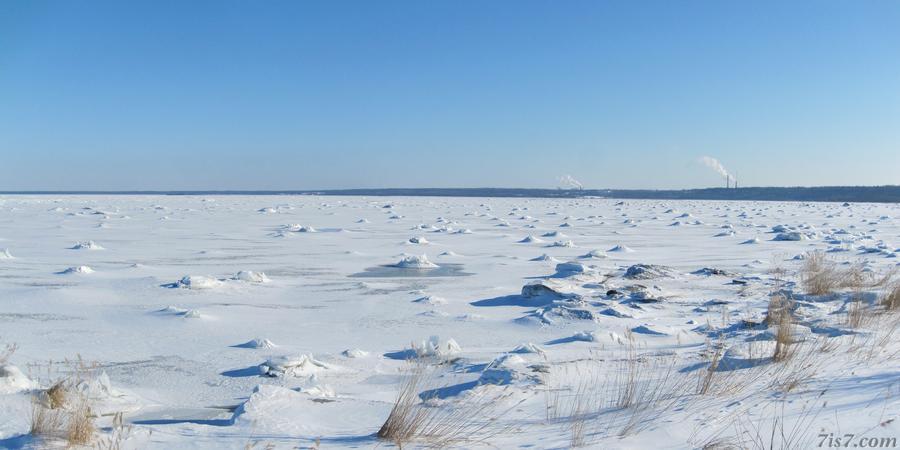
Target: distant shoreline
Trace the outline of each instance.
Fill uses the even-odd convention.
[[[823,202],[855,202],[900,203],[900,185],[884,186],[834,186],[812,187],[762,187],[716,188],[673,190],[625,189],[539,189],[517,188],[401,188],[367,189],[299,190],[189,190],[153,191],[0,191],[0,195],[210,195],[311,195],[334,196],[385,196],[464,197],[531,198],[582,198],[593,197],[617,199],[700,200],[796,201]]]

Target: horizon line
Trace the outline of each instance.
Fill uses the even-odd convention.
[[[373,187],[351,188],[307,189],[70,189],[36,190],[0,190],[0,195],[80,194],[130,194],[135,193],[158,194],[183,193],[302,193],[310,194],[338,192],[371,191],[463,191],[490,190],[566,192],[597,192],[601,191],[620,192],[676,192],[699,191],[743,191],[755,189],[847,189],[900,188],[900,184],[884,184],[880,185],[802,185],[721,187],[673,188],[566,188],[556,187],[540,188],[518,187],[493,187],[489,186],[475,187]]]

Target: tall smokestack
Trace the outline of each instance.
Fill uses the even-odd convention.
[[[725,177],[726,184],[726,188],[727,190],[730,186],[729,185],[729,175],[726,174]]]

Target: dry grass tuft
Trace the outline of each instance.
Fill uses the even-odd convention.
[[[437,400],[436,393],[432,397],[421,399],[420,393],[435,386],[435,369],[422,362],[412,362],[408,377],[402,385],[396,401],[387,419],[377,433],[379,438],[392,442],[400,448],[409,443],[418,443],[433,447],[445,447],[464,444],[469,445],[489,442],[493,437],[511,430],[498,424],[498,419],[521,403],[521,401],[509,406],[506,401],[511,394],[506,390],[500,393],[494,393],[489,389],[476,391],[454,403],[444,402],[440,405],[433,405]]]
[[[701,372],[697,393],[701,395],[705,395],[709,393],[714,383],[715,376],[724,353],[724,345],[718,345],[715,352],[713,354],[709,364],[704,372]]]
[[[36,436],[49,436],[58,437],[63,426],[64,421],[62,412],[57,410],[52,410],[44,406],[40,399],[35,396],[32,400],[32,411],[30,429],[29,434]]]
[[[879,282],[873,279],[873,275],[865,270],[862,264],[858,263],[852,265],[845,269],[834,269],[837,276],[837,288],[848,288],[858,293],[867,288],[872,287],[876,287]]]
[[[547,424],[555,423],[560,425],[570,436],[570,447],[575,448],[583,447],[589,445],[588,434],[588,425],[597,422],[592,420],[595,412],[594,402],[597,396],[599,387],[605,383],[597,377],[596,372],[582,372],[581,367],[582,360],[573,362],[548,365],[547,374],[543,379],[546,417]],[[577,385],[573,386],[567,382],[572,379],[577,380]],[[593,352],[590,361],[594,360]]]
[[[684,407],[687,402],[697,398],[694,392],[696,380],[693,376],[677,371],[678,358],[673,355],[637,355],[631,346],[621,358],[601,359],[594,354],[589,358],[572,361],[554,366],[548,377],[555,380],[553,389],[548,386],[546,392],[553,397],[548,400],[548,417],[570,434],[570,448],[594,446],[599,439],[625,436],[639,432],[659,422],[659,418],[677,406]]]
[[[98,450],[121,450],[123,447],[123,443],[131,432],[132,428],[129,424],[127,427],[124,423],[124,417],[122,413],[118,412],[113,416],[112,425],[112,433],[108,436],[98,440],[95,444],[95,448]],[[249,444],[244,448],[252,448]]]
[[[616,371],[613,382],[617,389],[616,400],[614,406],[618,408],[628,408],[634,404],[640,387],[640,381],[639,374],[642,367],[642,362],[636,354],[634,344],[633,338],[629,338],[629,343],[628,352],[624,361],[619,364],[619,370]]]
[[[882,277],[876,281],[874,281],[870,284],[870,287],[882,287],[891,286],[893,281],[896,277],[899,267],[895,266],[887,270],[887,271]]]
[[[787,359],[791,354],[793,320],[791,311],[793,307],[792,302],[786,297],[780,294],[776,294],[771,297],[769,302],[766,320],[770,325],[774,325],[775,329],[775,349],[772,357],[775,362]]]
[[[67,440],[70,446],[75,445],[85,445],[91,442],[96,432],[96,427],[94,423],[94,416],[88,399],[82,396],[72,406],[68,419]]]
[[[658,418],[687,398],[695,381],[692,377],[685,376],[677,371],[678,358],[673,357],[668,360],[664,358],[659,359],[655,358],[651,361],[641,364],[637,379],[634,383],[637,394],[632,405],[626,409],[629,414],[627,422],[618,435],[623,436],[640,431],[656,423]]]
[[[847,312],[846,319],[846,325],[852,328],[857,328],[861,327],[869,316],[868,313],[868,309],[858,295],[854,295],[852,299],[847,303],[846,308]]]
[[[45,392],[50,409],[57,409],[65,407],[67,396],[64,381],[60,380],[55,383],[49,388]]]
[[[813,251],[807,253],[799,272],[800,282],[806,293],[819,296],[832,294],[839,289],[850,289],[858,293],[865,289],[879,288],[890,284],[896,273],[896,268],[891,269],[880,278],[876,278],[874,274],[867,270],[863,264],[859,262],[842,269],[834,259],[830,258],[827,254],[821,251]]]
[[[885,294],[882,297],[880,302],[887,310],[892,311],[900,311],[900,283],[895,283],[889,287]]]
[[[588,446],[587,433],[587,429],[588,421],[591,416],[591,403],[590,386],[582,382],[580,383],[573,402],[570,417],[568,422],[570,430],[571,441],[571,446],[575,448]]]
[[[792,301],[784,295],[780,293],[775,293],[770,296],[766,313],[765,323],[769,326],[777,325],[782,319],[782,315],[787,314],[789,315],[794,306]]]
[[[39,436],[66,441],[69,447],[86,445],[92,443],[97,430],[94,421],[95,416],[91,407],[90,401],[85,394],[78,390],[77,386],[94,376],[94,371],[79,358],[75,361],[66,363],[71,370],[68,376],[53,383],[50,387],[34,397],[31,421],[30,433],[35,436]]]
[[[791,331],[792,325],[791,314],[782,314],[776,325],[775,342],[775,349],[773,355],[773,360],[777,362],[787,359],[791,354],[790,350],[792,343],[792,335]]]
[[[771,413],[766,415],[772,419],[770,421],[762,420],[754,421],[746,417],[738,417],[733,424],[739,444],[738,448],[758,450],[793,449],[812,448],[813,424],[825,405],[819,402],[824,392],[818,395],[816,399],[805,403],[799,414],[791,418],[786,415],[784,400],[774,407]]]
[[[824,295],[831,294],[840,284],[837,268],[835,263],[827,257],[825,253],[820,251],[815,251],[807,253],[800,270],[800,278],[801,284],[807,293],[813,295]]]
[[[900,331],[900,314],[895,314],[890,313],[876,315],[872,318],[872,322],[869,327],[872,333],[866,340],[850,350],[854,353],[863,356],[865,360],[870,360],[876,357],[882,360],[894,360],[900,358],[900,352],[894,349],[892,353],[885,353],[892,346],[888,345],[895,341],[895,337]]]
[[[701,446],[701,450],[743,450],[741,446],[739,441],[735,438],[731,437],[717,437],[705,443]]]
[[[427,409],[419,407],[419,399],[418,394],[426,387],[427,369],[424,365],[419,364],[411,367],[409,376],[401,386],[398,397],[387,419],[378,432],[378,437],[391,441],[402,448],[403,443],[411,441],[417,434],[423,426],[427,418]]]

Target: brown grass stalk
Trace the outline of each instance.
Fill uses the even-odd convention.
[[[438,401],[436,394],[424,399],[419,396],[424,390],[435,387],[435,369],[422,362],[413,362],[408,376],[402,386],[390,414],[376,435],[380,438],[389,441],[401,448],[411,442],[431,447],[444,447],[463,444],[469,445],[487,442],[497,435],[510,431],[511,427],[499,425],[499,419],[522,402],[515,402],[511,407],[507,401],[511,394],[506,388],[500,393],[496,393],[491,389],[479,390],[461,400],[435,405],[431,404]]]

